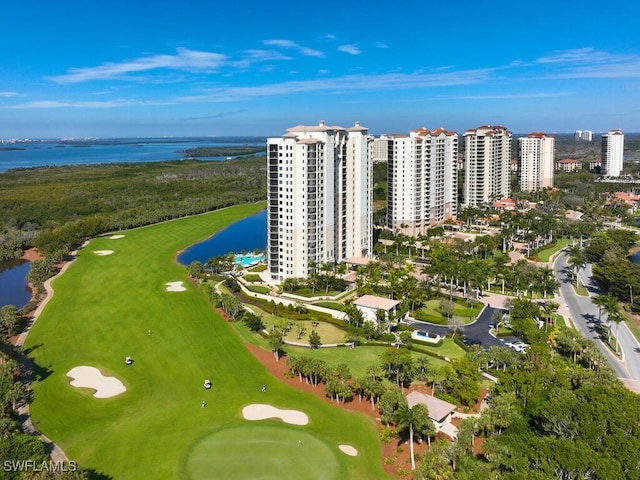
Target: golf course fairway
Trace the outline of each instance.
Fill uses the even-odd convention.
[[[200,290],[188,280],[185,267],[174,262],[177,252],[234,222],[266,208],[264,204],[243,205],[96,238],[79,250],[75,261],[52,284],[55,293],[31,329],[24,350],[34,363],[32,417],[35,426],[63,449],[69,459],[115,479],[155,479],[256,478],[256,471],[262,472],[262,478],[369,479],[388,478],[382,469],[381,450],[374,421],[363,415],[344,411],[314,396],[289,387],[273,376],[249,353],[231,327],[216,313]],[[93,388],[72,386],[66,374],[76,367],[94,367],[83,371],[97,372],[95,378],[117,379],[126,389],[106,398],[95,398]],[[280,409],[301,411],[309,417],[308,425],[289,424],[277,418],[249,421],[242,417],[242,409],[249,404],[268,404]],[[337,446],[352,445],[359,453],[355,456],[345,455]],[[203,380],[210,379],[213,387],[204,389]]]

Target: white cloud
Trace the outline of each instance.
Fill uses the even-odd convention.
[[[238,87],[231,86],[209,89],[205,94],[198,96],[175,98],[175,102],[222,102],[252,99],[257,97],[289,95],[299,93],[310,93],[337,94],[358,91],[372,91],[399,90],[419,88],[427,88],[485,83],[490,80],[492,69],[480,69],[452,72],[424,73],[415,73],[411,74],[395,73],[376,75],[350,75],[341,77],[294,81],[263,85]]]
[[[46,100],[42,101],[35,101],[6,107],[14,109],[42,109],[65,108],[89,108],[100,109],[126,107],[147,106],[155,106],[170,105],[176,102],[168,101],[149,101],[127,100],[95,101],[53,101]]]
[[[622,56],[610,54],[606,52],[596,50],[590,47],[587,47],[579,49],[574,49],[563,51],[556,51],[549,55],[536,59],[536,63],[541,64],[586,64],[614,62],[626,58]]]
[[[548,98],[562,97],[572,95],[574,94],[570,92],[539,92],[537,93],[509,94],[481,95],[465,95],[443,96],[438,98],[446,99],[467,100],[488,100],[511,99]]]
[[[264,40],[263,43],[270,46],[276,46],[282,48],[295,50],[306,56],[324,57],[324,54],[320,51],[305,47],[297,43],[290,40],[282,39],[270,39],[268,40]]]
[[[214,71],[226,62],[226,55],[210,52],[192,50],[184,48],[179,48],[176,55],[156,55],[129,60],[118,63],[105,63],[97,67],[77,68],[72,68],[66,74],[50,77],[50,80],[60,84],[80,83],[89,81],[125,78],[128,74],[158,69],[165,69],[191,71]]]
[[[241,60],[229,62],[231,65],[237,68],[246,68],[255,63],[271,61],[281,61],[292,60],[293,58],[272,50],[249,49],[242,52],[244,56]]]
[[[349,45],[342,45],[338,47],[339,51],[353,55],[358,55],[362,52],[361,51],[356,45],[351,44]]]
[[[6,91],[0,91],[0,97],[5,98],[7,98],[18,97],[22,95],[16,92]]]
[[[546,79],[606,78],[611,79],[634,78],[640,78],[640,55],[622,55],[596,50],[587,46],[587,48],[558,51],[546,56],[537,58],[534,65],[543,66],[547,71],[543,72],[539,78]]]

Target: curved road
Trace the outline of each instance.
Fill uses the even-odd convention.
[[[560,284],[560,293],[562,298],[563,306],[567,309],[576,328],[586,338],[593,340],[610,364],[619,378],[632,390],[640,393],[640,345],[623,321],[618,327],[613,326],[614,333],[617,327],[618,339],[622,354],[619,360],[600,339],[595,329],[599,319],[599,308],[592,302],[591,297],[602,293],[598,288],[591,274],[591,264],[582,270],[580,277],[583,284],[587,289],[589,293],[588,297],[577,295],[572,285],[569,277],[570,267],[567,262],[569,256],[563,251],[556,259],[553,265],[555,275]],[[604,325],[608,326],[606,314],[602,313],[602,321]]]
[[[595,328],[600,318],[605,326],[609,324],[605,313],[600,314],[599,309],[592,301],[592,297],[601,293],[592,277],[590,264],[581,271],[581,280],[589,292],[589,297],[577,295],[569,277],[571,267],[567,264],[568,254],[561,252],[553,262],[553,271],[559,283],[559,294],[554,299],[560,306],[559,311],[563,316],[568,317],[575,327],[585,338],[593,340],[613,369],[616,375],[630,390],[640,393],[640,344],[623,321],[619,326],[613,325],[613,331],[617,333],[619,343],[622,354],[618,359],[601,340]],[[485,299],[486,307],[474,322],[460,329],[462,333],[480,342],[485,349],[493,345],[502,345],[501,341],[489,334],[489,324],[493,318],[494,311],[500,308],[504,299],[501,295],[489,294],[490,299]],[[444,335],[450,331],[452,327],[429,324],[412,319],[405,321],[418,330]]]

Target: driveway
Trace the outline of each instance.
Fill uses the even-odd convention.
[[[506,312],[503,309],[487,305],[473,323],[464,326],[459,329],[460,333],[478,341],[483,348],[487,349],[492,346],[503,346],[503,342],[493,336],[489,332],[490,328],[489,324],[494,320],[494,311]],[[432,324],[414,319],[408,319],[404,322],[417,330],[425,332],[438,334],[444,336],[454,330],[448,326]]]

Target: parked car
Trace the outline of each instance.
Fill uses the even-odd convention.
[[[482,343],[481,342],[471,337],[465,336],[462,339],[463,344],[469,347],[473,345],[479,345]]]

